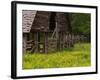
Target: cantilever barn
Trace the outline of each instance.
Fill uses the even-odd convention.
[[[71,28],[70,23],[69,15],[68,13],[58,12],[53,12],[39,11],[27,10],[23,10],[22,13],[22,22],[23,38],[23,52],[26,53],[24,52],[37,53],[46,53],[54,51],[61,50],[65,48],[67,48],[67,47],[72,45],[71,38],[68,38],[71,40],[67,41],[66,40],[66,34],[70,33],[71,32]]]

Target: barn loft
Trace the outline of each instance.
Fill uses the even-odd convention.
[[[38,52],[42,53],[46,53],[54,51],[60,50],[67,47],[69,45],[70,47],[72,44],[69,39],[69,42],[66,42],[66,33],[70,33],[71,32],[71,28],[70,24],[69,15],[68,13],[58,12],[53,12],[39,11],[27,10],[23,10],[22,13],[22,22],[23,38],[23,52],[27,52],[27,51],[31,53],[35,53]],[[67,43],[67,46],[66,45]]]

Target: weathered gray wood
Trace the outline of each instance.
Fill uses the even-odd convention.
[[[23,10],[22,13],[22,29],[24,33],[26,33],[30,32],[32,24],[34,20],[36,13],[36,11],[30,10]]]
[[[67,19],[65,14],[62,12],[57,12],[56,15],[56,20],[59,32],[60,31],[64,31],[64,32],[68,31],[67,27],[68,27]]]
[[[47,12],[37,11],[37,13],[34,20],[31,31],[42,31],[47,32],[49,29],[49,20],[50,12]]]
[[[52,52],[57,50],[57,41],[54,37],[53,39],[49,38],[48,41],[48,52]]]
[[[27,43],[26,44],[27,40],[27,34],[23,34],[23,53],[26,53],[26,49]]]
[[[69,29],[70,25],[70,21],[68,16],[65,13],[61,12],[50,12],[38,11],[34,12],[30,10],[23,10],[22,13],[23,14],[22,21],[23,30],[23,34],[26,33],[28,33],[28,36],[26,36],[28,41],[24,41],[26,42],[28,51],[33,52],[44,52],[46,53],[52,51],[60,50],[66,47],[71,47],[72,43],[73,45],[73,40],[74,40],[76,39],[72,39],[72,35],[71,34],[67,34],[65,33],[71,32],[71,29]],[[44,33],[42,34],[44,34],[43,38],[44,40],[43,39],[41,44],[41,38],[40,34]],[[52,38],[51,36],[49,40],[48,36],[49,37],[48,33],[51,32],[52,34]],[[82,37],[80,37],[75,40],[79,40],[77,39],[82,40]],[[43,48],[40,48],[40,45],[43,45]],[[51,25],[52,29],[51,31],[50,27]],[[66,39],[66,34],[67,36],[67,37]],[[52,21],[51,19],[52,16]]]
[[[38,52],[39,49],[37,48],[39,47],[38,42],[38,32],[37,32],[33,34],[35,35],[34,36],[36,48],[34,52]]]
[[[48,33],[45,32],[45,53],[48,53]]]

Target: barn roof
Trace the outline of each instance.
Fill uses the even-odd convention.
[[[22,29],[24,33],[26,33],[30,32],[32,25],[33,22],[37,11],[31,10],[23,10],[22,13]]]

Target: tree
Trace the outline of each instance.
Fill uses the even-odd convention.
[[[90,14],[84,13],[73,13],[70,15],[72,15],[71,19],[72,31],[74,34],[79,34],[90,35]]]

